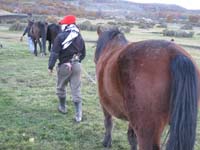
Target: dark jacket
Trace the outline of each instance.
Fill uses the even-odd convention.
[[[70,45],[66,49],[62,49],[62,47],[63,47],[61,43],[65,40],[69,33],[70,32],[64,31],[60,33],[59,33],[55,39],[54,41],[52,50],[50,55],[49,60],[48,68],[52,70],[55,65],[57,59],[59,59],[59,64],[57,65],[60,65],[64,63],[70,62],[75,53],[80,55],[80,62],[84,59],[86,52],[85,47],[85,43],[80,33],[79,33],[78,37],[76,37]]]
[[[31,28],[34,22],[29,20],[28,23],[28,24],[23,33],[23,37],[26,33],[29,37],[31,36],[30,33]]]

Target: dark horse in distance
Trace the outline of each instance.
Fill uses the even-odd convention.
[[[38,53],[37,52],[37,43],[38,43],[40,48],[40,52],[42,55],[46,55],[46,44],[47,28],[48,24],[46,22],[36,21],[38,22],[34,22],[32,26],[31,25],[30,34],[34,43],[34,49],[35,47],[34,53],[36,57]],[[42,41],[41,43],[40,39],[41,37]]]
[[[174,43],[175,42],[160,40],[149,40],[131,43],[129,43],[121,32],[117,29],[110,30],[102,32],[99,28],[98,31],[99,37],[95,54],[96,69],[98,84],[98,89],[100,101],[105,117],[104,123],[106,131],[103,143],[104,147],[111,147],[112,139],[111,133],[113,124],[112,121],[112,116],[129,121],[128,136],[128,140],[132,150],[136,150],[138,145],[140,150],[160,150],[160,138],[165,126],[169,124],[170,125],[169,134],[169,139],[166,146],[166,150],[193,150],[195,142],[198,108],[198,101],[199,97],[198,92],[200,75],[196,65],[190,55],[183,49]]]
[[[48,49],[50,53],[51,49],[51,48],[53,44],[55,37],[56,39],[57,34],[61,32],[61,30],[60,25],[56,24],[53,23],[53,24],[48,25],[47,32],[47,39],[46,39],[49,43]]]

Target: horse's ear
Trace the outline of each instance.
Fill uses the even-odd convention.
[[[98,36],[100,36],[102,32],[102,30],[100,26],[97,27],[97,32]]]

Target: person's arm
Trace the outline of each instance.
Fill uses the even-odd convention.
[[[52,71],[59,56],[60,49],[61,51],[62,49],[61,44],[59,43],[61,43],[60,40],[59,36],[58,35],[54,41],[51,53],[49,58],[48,69]]]
[[[24,36],[27,32],[28,34],[28,26],[27,26],[24,31],[22,36]]]
[[[83,43],[82,44],[82,48],[80,52],[81,52],[80,58],[80,62],[84,59],[86,55],[85,43],[86,42],[82,41]]]
[[[28,26],[27,26],[24,31],[20,39],[20,41],[23,41],[23,37],[27,32],[28,34]]]

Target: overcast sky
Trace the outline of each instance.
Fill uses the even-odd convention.
[[[200,9],[200,1],[198,0],[127,0],[130,1],[141,3],[159,3],[170,4],[174,4],[179,5],[188,9]]]

